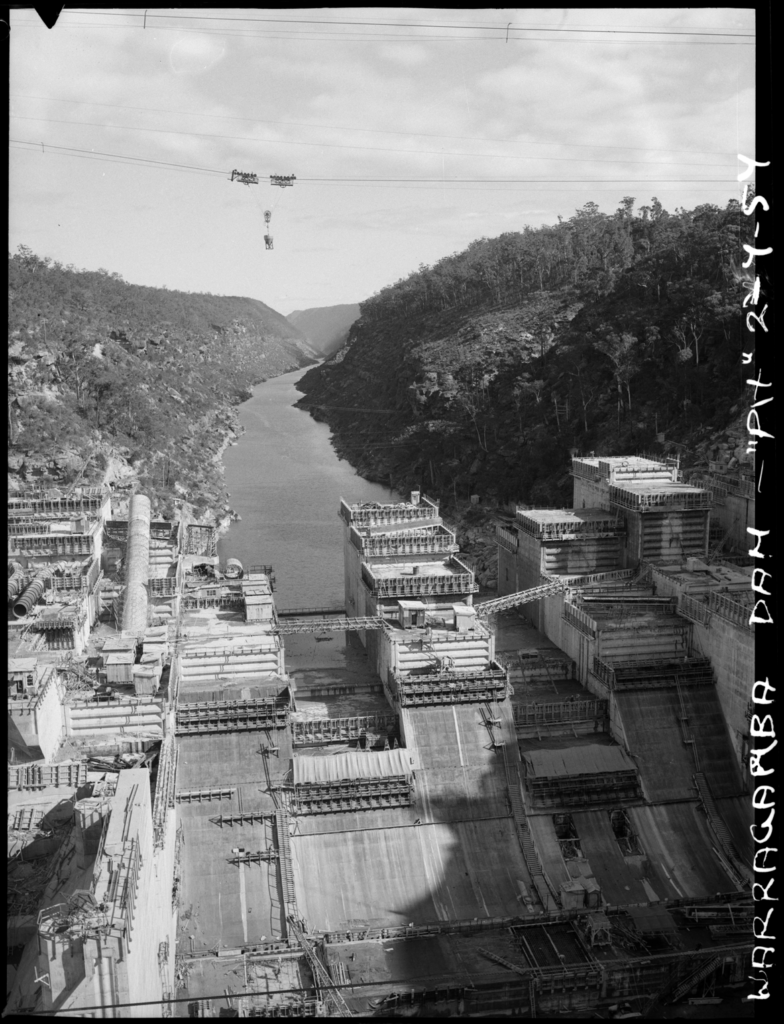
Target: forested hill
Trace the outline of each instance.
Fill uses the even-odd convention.
[[[217,456],[237,426],[234,407],[249,396],[251,386],[267,378],[315,362],[316,353],[288,320],[258,300],[135,286],[106,271],[80,271],[37,256],[22,245],[9,260],[9,483],[12,491],[25,483],[66,486],[106,479],[128,489],[137,486],[152,496],[154,511],[168,517],[184,507],[191,515],[220,517],[227,509]]]
[[[616,454],[663,451],[678,442],[687,462],[738,415],[746,375],[741,364],[742,299],[744,292],[742,243],[752,239],[753,222],[733,200],[723,209],[709,205],[668,213],[656,199],[635,211],[633,198],[626,198],[614,215],[602,214],[593,202],[557,224],[474,241],[466,250],[424,267],[365,301],[346,345],[325,363],[307,372],[300,385],[306,396],[300,404],[334,427],[338,449],[365,475],[403,488],[420,486],[447,501],[477,493],[485,500],[558,505],[570,502],[569,449]]]
[[[360,308],[358,304],[343,304],[334,306],[292,311],[287,317],[322,355],[332,355],[345,341],[350,327],[360,315]]]

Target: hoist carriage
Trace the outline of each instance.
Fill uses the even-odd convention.
[[[270,184],[274,186],[285,187],[292,187],[296,177],[295,175],[270,175]]]
[[[253,172],[244,172],[233,169],[229,181],[238,181],[244,185],[258,184],[259,180],[257,174]]]
[[[237,181],[245,185],[258,184],[259,180],[256,172],[245,172],[233,169],[229,180],[232,182]],[[265,248],[271,251],[274,247],[273,237],[270,232],[270,225],[272,210],[264,210],[265,231],[264,236]],[[270,175],[270,184],[282,187],[291,187],[296,179],[296,175]]]

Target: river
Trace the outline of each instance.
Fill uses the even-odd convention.
[[[339,459],[331,444],[329,427],[293,405],[303,396],[294,386],[306,371],[298,370],[266,381],[254,388],[253,397],[240,407],[240,421],[245,433],[223,455],[226,485],[233,507],[241,517],[219,541],[218,552],[222,563],[228,557],[238,558],[246,567],[252,564],[271,564],[276,574],[275,600],[277,608],[344,606],[343,547],[342,523],[338,516],[339,500],[388,502],[401,500],[392,490],[361,478],[347,461]],[[355,636],[337,632],[326,636],[286,636],[286,663],[300,690],[371,679],[363,649]]]

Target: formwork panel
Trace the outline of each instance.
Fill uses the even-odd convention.
[[[537,851],[541,860],[545,873],[556,887],[562,882],[570,881],[570,877],[564,862],[555,830],[552,815],[537,815],[527,815],[527,822]]]
[[[502,769],[497,773],[490,773],[483,769],[464,767],[421,770],[416,773],[414,797],[418,815],[425,821],[453,821],[507,816],[509,811],[506,780]]]
[[[269,742],[264,731],[254,732],[222,733],[211,735],[186,735],[178,737],[179,756],[177,790],[197,790],[230,786],[239,787],[247,805],[242,810],[268,809],[272,802],[266,792],[267,784],[263,758],[259,748]],[[289,770],[291,754],[290,739],[282,729],[270,733],[273,743],[280,746],[279,754],[267,756],[267,762],[271,778],[279,781]]]
[[[430,921],[519,914],[516,879],[528,880],[511,821],[461,823],[457,825],[425,825],[326,835],[297,835],[290,840],[298,905],[311,930],[329,930],[373,926],[378,927]]]
[[[612,905],[646,904],[653,898],[640,881],[641,869],[629,863],[622,853],[612,830],[609,814],[605,811],[590,811],[571,814],[583,853],[590,863],[604,898]],[[657,899],[664,895],[655,890]]]
[[[382,810],[366,810],[358,814],[354,811],[339,812],[328,815],[300,816],[294,819],[296,835],[322,834],[332,832],[346,832],[354,830],[379,829],[413,825],[420,812],[413,806],[386,808]]]
[[[700,768],[709,782],[712,795],[717,798],[738,796],[742,791],[742,784],[718,694],[714,686],[682,686],[681,690],[689,723],[696,741]]]
[[[615,701],[630,753],[634,755],[646,797],[653,802],[694,797],[696,792],[693,776],[696,769],[690,747],[683,742],[680,719],[681,713],[677,690],[671,688],[651,690],[644,692],[623,691],[615,693]]]
[[[718,892],[731,892],[736,888],[721,867],[713,851],[716,842],[711,834],[705,818],[693,803],[683,803],[649,807],[631,808],[629,812],[633,827],[650,862],[655,868],[659,881],[652,883],[657,892],[662,888],[666,890],[660,894],[668,898],[711,896]]]
[[[180,952],[210,949],[216,946],[237,947],[282,937],[285,933],[275,862],[241,865],[230,863],[235,848],[241,847],[252,851],[265,850],[273,843],[274,830],[271,822],[220,827],[209,820],[219,814],[218,803],[179,805],[178,814],[183,827],[183,841],[180,854],[182,883],[179,918]],[[237,797],[219,802],[223,814],[237,811]]]
[[[480,767],[496,765],[499,755],[490,748],[490,734],[482,719],[479,705],[461,707],[454,705],[442,708],[402,709],[401,714],[401,728],[407,744],[417,750],[420,765],[424,768],[440,768],[470,766]]]
[[[752,864],[754,853],[754,844],[750,827],[754,822],[754,811],[749,796],[737,797],[717,798],[715,803],[723,821],[731,835],[732,841],[741,857],[748,865]],[[764,830],[760,829],[760,834],[764,836]]]

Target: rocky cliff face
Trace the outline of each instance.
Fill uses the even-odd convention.
[[[352,329],[347,343],[336,355],[305,375],[299,386],[306,396],[299,404],[334,428],[336,449],[365,476],[404,489],[414,486],[440,493],[456,502],[478,491],[486,501],[513,499],[521,454],[529,450],[553,447],[546,417],[520,415],[527,402],[535,408],[542,402],[537,375],[540,361],[555,358],[558,337],[581,308],[565,294],[544,294],[504,309],[450,317],[431,315],[388,326],[358,322]]]
[[[562,505],[571,501],[570,452],[678,454],[685,469],[708,463],[710,441],[721,436],[746,399],[742,352],[744,282],[731,256],[754,230],[736,202],[668,213],[656,199],[635,214],[633,198],[626,197],[615,215],[603,215],[592,202],[557,225],[481,239],[431,267],[424,267],[365,301],[344,347],[302,379],[303,405],[333,428],[336,448],[366,476],[405,490],[420,488],[458,506],[476,495],[482,504]],[[729,435],[716,443],[732,445]]]
[[[262,380],[314,362],[317,354],[285,318],[257,300],[175,292],[134,286],[104,272],[81,272],[51,263],[22,248],[9,262],[9,488],[13,491],[29,485],[66,487],[81,483],[110,482],[119,496],[141,488],[151,497],[154,513],[220,522],[230,515],[219,456],[238,430],[236,406],[250,396],[250,389]]]

